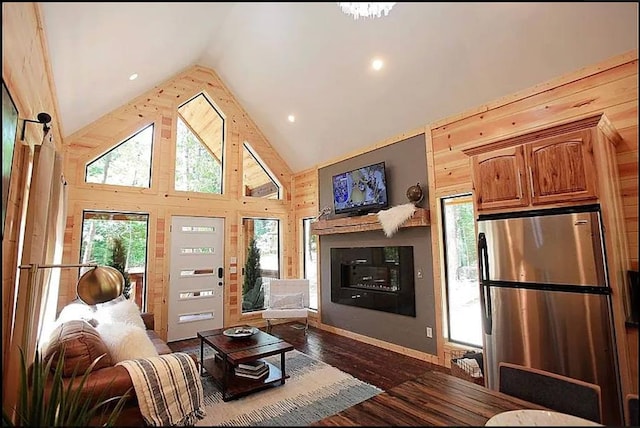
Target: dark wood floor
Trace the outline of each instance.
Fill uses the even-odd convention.
[[[521,409],[542,409],[542,407],[511,397],[450,375],[449,369],[331,333],[310,327],[307,336],[296,323],[275,325],[271,333],[292,344],[297,350],[329,364],[363,381],[381,388],[384,392],[336,414],[315,422],[312,426],[482,426],[493,416],[502,412]],[[199,347],[199,339],[191,339],[168,344],[176,352]]]
[[[386,391],[408,380],[414,379],[428,371],[436,370],[448,373],[449,369],[391,351],[318,329],[310,327],[305,337],[303,330],[295,328],[301,325],[294,323],[274,325],[270,333],[292,344],[297,350],[337,368],[363,381],[376,386]],[[189,339],[181,341],[172,342],[167,345],[174,351],[179,351],[199,345],[199,339]]]

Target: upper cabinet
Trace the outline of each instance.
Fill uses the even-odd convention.
[[[525,182],[527,175],[523,173],[526,169],[524,154],[524,147],[516,146],[477,155],[472,157],[473,169],[473,179],[477,206],[486,209],[517,207],[527,206],[529,202],[528,187]]]
[[[596,169],[593,154],[592,140],[595,136],[593,130],[583,130],[526,144],[524,148],[529,175],[531,202],[534,205],[580,200],[597,199],[596,186]]]
[[[599,140],[604,140],[599,144],[609,144],[607,134],[600,131],[598,116],[524,135],[491,143],[465,151],[471,158],[473,186],[477,212],[490,212],[509,211],[562,205],[598,201],[597,185],[598,173],[594,156],[594,144]]]

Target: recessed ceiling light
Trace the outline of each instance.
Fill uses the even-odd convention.
[[[294,121],[295,123],[295,116],[293,115],[289,115],[288,117],[288,121],[293,123]]]
[[[383,66],[384,64],[382,60],[380,59],[374,59],[372,62],[372,68],[377,71],[378,70],[380,70]]]
[[[133,74],[129,76],[129,80],[135,80],[138,76],[138,74],[137,73],[133,73]]]

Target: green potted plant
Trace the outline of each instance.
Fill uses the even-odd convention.
[[[124,282],[123,293],[124,297],[128,299],[130,298],[131,284],[129,276],[125,268],[126,266],[127,252],[123,243],[122,239],[118,237],[112,238],[111,252],[111,256],[108,265],[115,268],[123,275],[125,283]]]
[[[260,250],[258,249],[255,237],[252,237],[249,243],[244,271],[243,290],[243,310],[248,310],[261,309],[264,305],[264,292],[262,286],[262,279],[260,276]]]
[[[51,373],[53,357],[46,359],[37,351],[32,366],[28,367],[24,353],[20,350],[21,358],[20,379],[15,415],[3,408],[3,426],[55,427],[70,426],[85,426],[95,425],[96,421],[101,421],[104,426],[113,426],[121,412],[129,392],[121,396],[106,398],[102,395],[95,403],[85,399],[82,394],[83,387],[90,373],[101,357],[94,360],[81,377],[77,386],[75,381],[79,374],[75,372],[67,380],[67,386],[63,380],[63,372],[64,354],[59,358],[55,370]],[[50,382],[50,388],[46,387]]]

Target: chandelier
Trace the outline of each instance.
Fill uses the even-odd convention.
[[[373,17],[381,17],[383,13],[386,17],[392,8],[397,3],[393,2],[373,3],[362,3],[360,2],[356,3],[342,2],[338,4],[343,12],[346,14],[351,15],[356,19],[362,17],[366,18]]]

